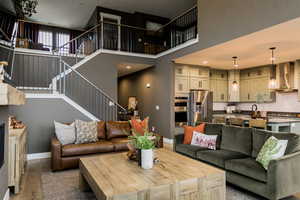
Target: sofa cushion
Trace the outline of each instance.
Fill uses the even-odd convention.
[[[106,123],[106,127],[107,133],[106,131],[107,139],[109,139],[109,140],[113,138],[124,137],[128,137],[128,136],[131,132],[131,130],[130,125],[128,121],[110,121]]]
[[[222,130],[222,134],[221,149],[233,151],[237,152],[251,156],[252,152],[252,129],[250,128],[239,127],[233,126],[223,126]]]
[[[242,158],[244,159],[239,159],[227,160],[225,163],[225,169],[254,179],[259,181],[266,182],[267,182],[267,173],[266,171],[255,159],[251,158]]]
[[[105,127],[105,121],[98,121],[97,123],[97,127],[98,139],[104,139],[106,138]]]
[[[271,132],[263,130],[257,129],[253,129],[252,134],[252,152],[251,156],[254,158],[256,158],[262,147],[268,138],[269,137],[271,136]]]
[[[96,121],[87,122],[79,120],[75,120],[76,134],[76,139],[75,144],[79,144],[97,142],[98,140],[97,123]]]
[[[205,134],[210,135],[218,135],[217,142],[217,149],[220,149],[221,145],[221,141],[222,131],[223,124],[210,123],[206,123],[205,128]]]
[[[300,151],[300,134],[296,133],[292,133],[272,132],[272,136],[276,137],[279,140],[288,140],[288,143],[287,148],[285,154],[290,154],[295,152]]]
[[[63,157],[74,156],[85,155],[90,154],[101,153],[112,152],[114,151],[114,147],[113,143],[108,141],[102,140],[99,141],[94,143],[78,144],[74,144],[66,145],[62,146],[62,155]]]
[[[196,154],[196,158],[203,161],[207,162],[222,168],[225,168],[225,161],[227,160],[243,158],[247,157],[247,156],[238,152],[231,151],[227,150],[207,150],[203,151],[198,151]]]
[[[177,144],[175,148],[176,152],[178,152],[191,157],[194,158],[196,157],[196,153],[199,151],[205,150],[209,150],[206,148],[204,148],[197,146],[186,144]]]
[[[128,149],[127,145],[129,140],[128,138],[113,138],[109,141],[112,142],[114,146],[114,150],[117,151],[127,151]]]
[[[199,125],[194,127],[195,126],[184,126],[184,139],[183,144],[191,144],[192,139],[193,135],[193,133],[194,131],[204,133],[205,129],[205,123],[203,123]]]
[[[274,132],[265,130],[257,129],[253,129],[252,138],[253,143],[252,156],[254,158],[256,158],[259,152],[266,141],[269,137],[273,136],[280,140],[288,140],[288,145],[285,154],[290,154],[295,152],[300,151],[300,134],[294,133],[278,132]]]

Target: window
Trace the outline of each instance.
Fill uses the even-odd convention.
[[[38,43],[39,43],[43,44],[43,48],[48,49],[51,51],[53,48],[53,33],[49,31],[41,30],[39,32],[38,39]]]
[[[56,45],[59,50],[59,52],[64,53],[69,53],[70,51],[70,43],[66,44],[66,43],[70,41],[70,34],[68,33],[57,32],[56,35]],[[61,47],[60,49],[59,47]]]

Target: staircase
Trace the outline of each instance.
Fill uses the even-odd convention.
[[[40,65],[26,69],[14,66],[7,77],[7,81],[14,85],[19,89],[31,94],[62,95],[70,100],[99,120],[121,120],[126,112],[126,110],[100,88],[93,83],[80,73],[76,68],[91,58],[106,50],[118,52],[124,52],[156,55],[184,43],[197,37],[197,7],[193,7],[180,16],[172,20],[166,25],[155,31],[151,31],[141,28],[107,22],[101,22],[97,25],[61,46],[52,50],[53,63],[49,66],[44,66]],[[110,37],[111,32],[117,30],[115,37]],[[189,27],[182,32],[184,26]],[[151,34],[151,40],[146,37]],[[139,43],[143,42],[142,48]],[[153,37],[157,40],[152,41]],[[12,64],[14,59],[12,57]]]

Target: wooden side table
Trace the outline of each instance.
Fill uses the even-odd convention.
[[[27,128],[25,127],[21,129],[9,129],[9,149],[8,170],[9,178],[8,182],[8,186],[13,187],[14,187],[14,192],[15,194],[19,193],[21,180],[22,175],[25,173],[25,169],[27,161]]]

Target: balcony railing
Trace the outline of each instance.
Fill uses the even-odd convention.
[[[19,32],[22,32],[16,40],[16,47],[26,48],[47,51],[61,55],[68,56],[84,57],[91,54],[97,50],[102,49],[146,54],[155,55],[178,46],[190,40],[197,38],[197,7],[195,6],[157,30],[148,30],[144,28],[136,27],[104,21],[102,21],[97,25],[89,30],[71,39],[66,32],[57,32],[55,37],[48,31],[30,31],[28,27],[39,29],[33,24],[25,26],[24,22],[19,24]]]

